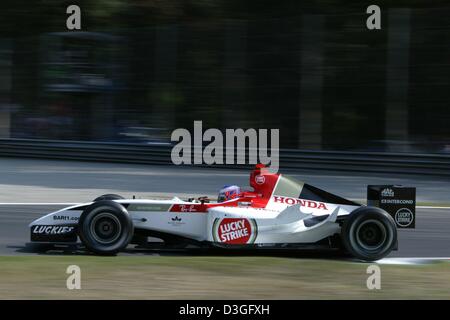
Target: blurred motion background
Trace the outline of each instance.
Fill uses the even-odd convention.
[[[170,142],[170,132],[177,128],[192,128],[194,120],[202,120],[204,128],[280,128],[280,147],[292,149],[434,153],[450,153],[450,3],[446,1],[355,1],[351,3],[335,0],[295,1],[201,0],[196,1],[126,0],[66,1],[48,0],[32,1],[6,1],[0,2],[0,139],[14,138],[127,142],[149,144],[165,144]],[[66,30],[66,7],[76,3],[81,9],[81,31]],[[366,29],[367,7],[372,4],[381,6],[381,30]]]

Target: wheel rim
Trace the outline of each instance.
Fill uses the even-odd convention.
[[[104,244],[110,244],[115,242],[120,236],[122,228],[119,219],[114,215],[108,212],[104,212],[97,215],[92,219],[90,226],[90,232],[95,241]]]
[[[373,252],[378,250],[383,247],[387,240],[387,230],[384,224],[377,220],[370,219],[362,222],[357,228],[355,234],[356,240],[359,245],[365,250]]]

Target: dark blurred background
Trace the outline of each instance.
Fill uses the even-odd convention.
[[[18,138],[130,142],[155,144],[168,142],[173,128],[192,128],[194,120],[202,120],[204,128],[280,128],[280,147],[294,149],[450,153],[450,3],[446,1],[357,1],[349,2],[333,0],[299,1],[234,0],[164,1],[160,0],[32,1],[1,1],[0,8],[0,138]],[[66,7],[74,3],[81,7],[81,31],[67,31],[66,26]],[[368,30],[366,9],[371,3],[381,6],[381,30]]]

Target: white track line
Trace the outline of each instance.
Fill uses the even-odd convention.
[[[383,265],[420,265],[433,263],[438,262],[446,261],[450,261],[450,258],[446,257],[422,257],[424,258],[416,257],[394,257],[392,258],[384,258],[375,262],[375,263]]]
[[[69,206],[71,205],[82,204],[80,203],[0,203],[0,206],[25,206],[29,205],[34,206],[40,206],[40,205],[44,206],[61,205],[65,205]]]
[[[450,257],[394,257],[390,258],[383,258],[386,259],[395,259],[399,260],[406,259],[412,259],[429,260],[450,260]]]
[[[421,209],[450,209],[450,207],[446,206],[416,206],[416,208]]]

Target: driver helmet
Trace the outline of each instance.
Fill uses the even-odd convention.
[[[219,192],[218,198],[218,202],[221,202],[229,200],[235,198],[241,193],[241,189],[239,186],[233,185],[225,185]]]

